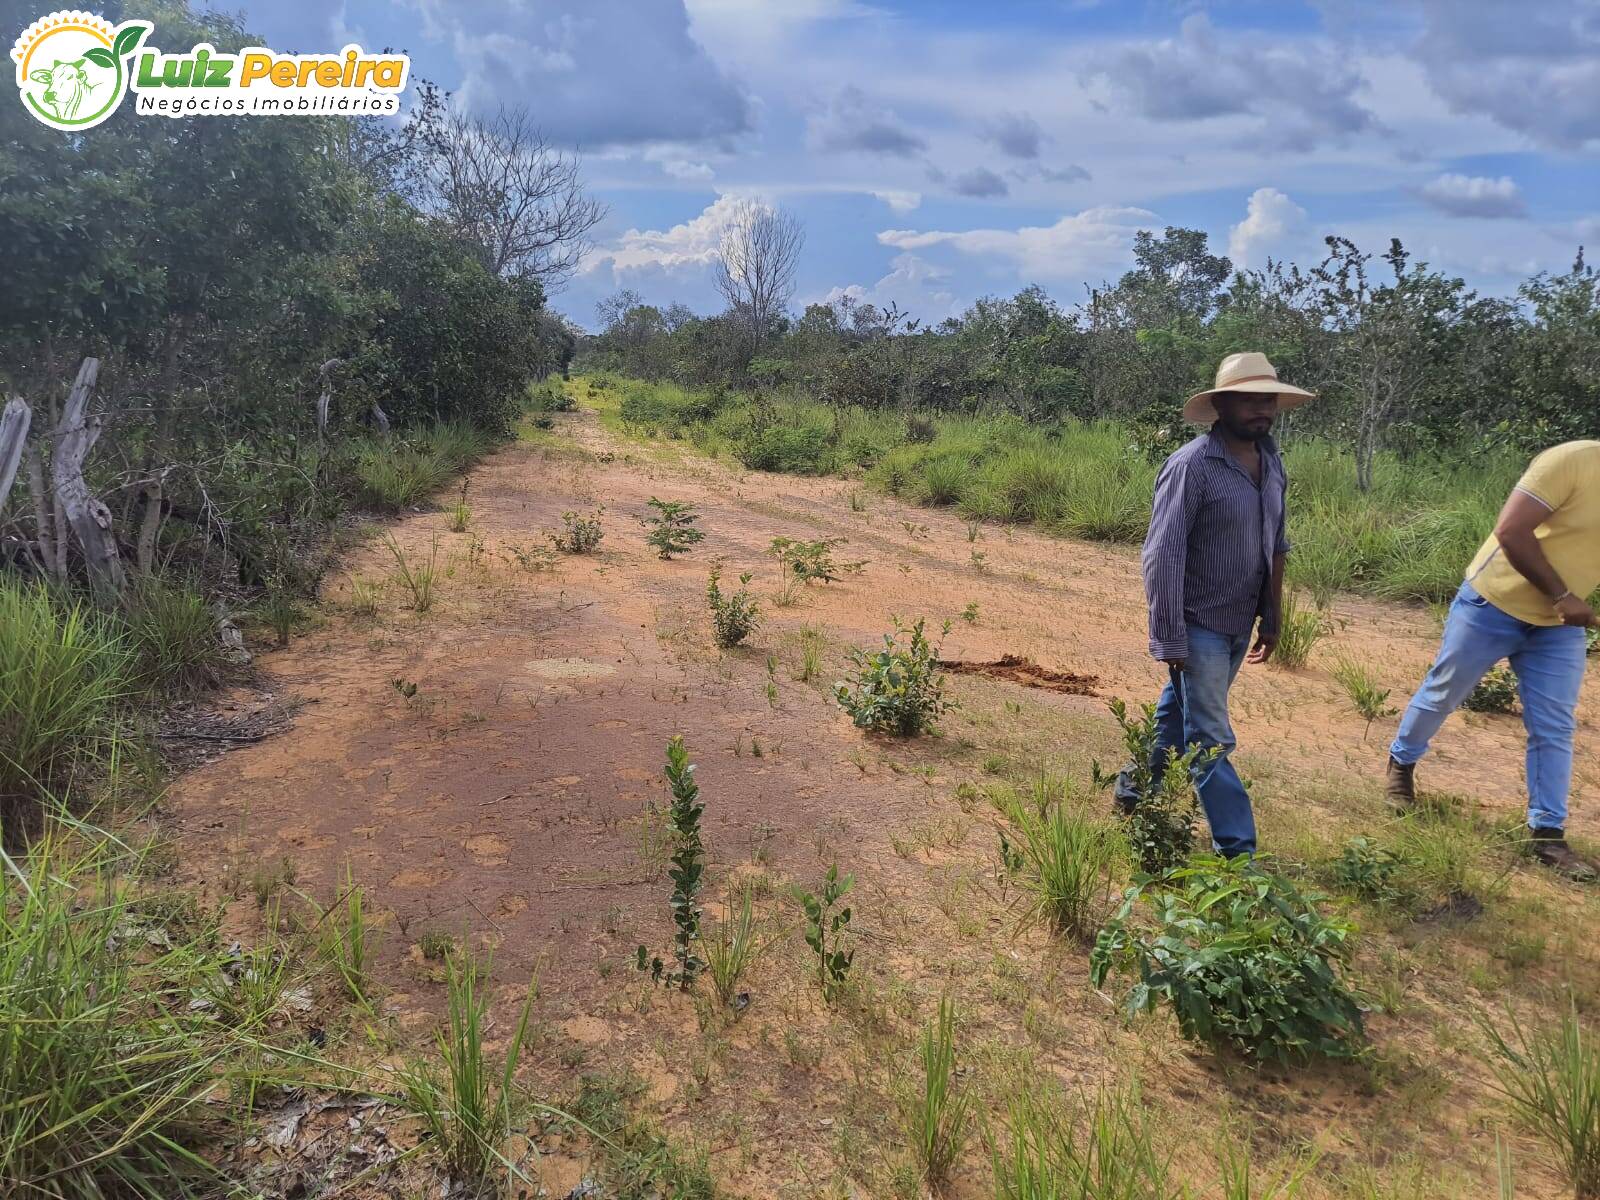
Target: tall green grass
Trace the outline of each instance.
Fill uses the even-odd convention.
[[[133,659],[132,671],[136,684],[147,691],[171,695],[199,690],[216,683],[222,668],[222,646],[215,619],[199,592],[149,575],[134,582],[125,605],[124,619]]]
[[[125,1196],[152,1200],[220,1194],[217,1174],[194,1149],[203,1134],[228,1117],[241,1118],[249,1085],[232,1087],[248,1061],[259,1060],[266,1015],[276,1004],[235,1005],[221,1021],[206,1000],[227,968],[227,942],[213,926],[160,918],[140,906],[123,882],[140,858],[114,839],[84,827],[52,822],[23,855],[0,863],[5,879],[0,895],[0,1142],[0,1195],[72,1200]]]
[[[1509,1039],[1485,1021],[1481,1023],[1489,1043],[1489,1060],[1498,1090],[1521,1122],[1545,1139],[1557,1153],[1577,1200],[1600,1198],[1600,1048],[1580,1023],[1575,1004],[1570,1003],[1560,1019],[1527,1029],[1513,1015]]]
[[[1061,421],[1037,426],[1008,414],[935,416],[931,440],[910,441],[903,415],[836,407],[800,398],[762,399],[719,392],[695,392],[671,385],[619,380],[623,420],[635,431],[688,438],[708,451],[733,457],[748,467],[802,474],[865,474],[873,485],[891,494],[935,506],[954,506],[966,519],[1034,523],[1056,534],[1134,545],[1145,535],[1157,466],[1140,453],[1129,430],[1112,422]],[[1356,590],[1388,599],[1431,601],[1448,600],[1524,464],[1519,457],[1499,451],[1448,462],[1380,457],[1371,492],[1357,490],[1352,453],[1329,442],[1302,441],[1284,447],[1289,486],[1290,581],[1322,604],[1336,591]]]
[[[450,479],[482,457],[493,443],[490,434],[462,421],[440,421],[387,443],[374,443],[362,446],[355,458],[355,474],[362,501],[381,511],[396,512],[419,503],[443,487]]]
[[[0,817],[9,803],[41,796],[45,791],[63,784],[75,768],[104,761],[119,739],[117,708],[130,689],[132,664],[128,642],[112,620],[85,605],[57,597],[44,587],[0,579]]]
[[[924,1030],[920,1045],[923,1085],[908,1101],[906,1121],[919,1171],[925,1183],[938,1190],[947,1182],[967,1142],[971,1109],[971,1092],[958,1086],[955,1074],[955,1007],[949,996],[941,998],[937,1019]]]

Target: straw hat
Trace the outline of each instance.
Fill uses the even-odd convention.
[[[1192,395],[1185,404],[1183,414],[1184,420],[1197,425],[1208,425],[1219,419],[1211,397],[1221,392],[1272,393],[1278,395],[1280,411],[1294,408],[1315,397],[1314,393],[1280,382],[1275,369],[1264,354],[1257,352],[1241,352],[1227,356],[1217,369],[1214,388]]]

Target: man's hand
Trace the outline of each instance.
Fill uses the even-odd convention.
[[[1279,634],[1260,632],[1247,657],[1247,661],[1254,664],[1266,663],[1277,646]]]
[[[1181,658],[1175,659],[1163,659],[1159,660],[1170,669],[1173,669],[1182,672],[1186,669],[1186,659]]]
[[[1555,603],[1555,611],[1565,626],[1591,627],[1600,624],[1600,618],[1586,602],[1575,595],[1568,593]]]

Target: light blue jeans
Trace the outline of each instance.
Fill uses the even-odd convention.
[[[1566,821],[1576,723],[1576,707],[1585,670],[1586,639],[1582,627],[1532,625],[1503,612],[1464,582],[1450,607],[1438,656],[1405,712],[1389,753],[1400,764],[1413,764],[1423,756],[1446,717],[1466,699],[1489,669],[1506,658],[1516,676],[1527,736],[1526,777],[1529,796],[1528,823],[1531,828],[1563,829]]]
[[[1211,830],[1214,850],[1227,857],[1255,853],[1256,831],[1249,796],[1229,756],[1236,744],[1228,713],[1228,693],[1247,653],[1251,635],[1230,636],[1192,625],[1187,629],[1188,655],[1181,677],[1181,696],[1170,680],[1157,703],[1157,747],[1150,766],[1157,779],[1164,770],[1170,753],[1181,753],[1193,743],[1222,750],[1212,761],[1196,769],[1195,786]]]

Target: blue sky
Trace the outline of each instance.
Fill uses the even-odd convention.
[[[1031,0],[1015,3],[895,0],[246,0],[245,19],[274,49],[336,49],[349,40],[408,49],[416,71],[439,82],[468,108],[523,105],[555,145],[581,148],[587,184],[610,208],[581,270],[553,300],[569,318],[592,327],[595,301],[625,286],[662,305],[677,299],[704,313],[719,307],[709,278],[721,219],[747,196],[795,213],[808,235],[794,306],[847,292],[937,321],[980,297],[1038,283],[1066,304],[1127,267],[1134,232],[1171,224],[1201,227],[1242,266],[1260,265],[1268,255],[1314,262],[1329,232],[1381,251],[1397,235],[1420,257],[1490,292],[1508,292],[1529,272],[1566,269],[1579,243],[1600,244],[1600,0],[1235,0],[1231,2]]]

